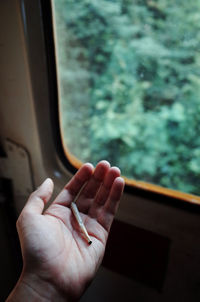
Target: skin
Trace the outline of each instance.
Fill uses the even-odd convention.
[[[17,221],[17,226],[21,247],[23,259],[23,270],[20,278],[17,284],[6,301],[8,302],[29,301],[77,301],[86,289],[94,277],[103,257],[109,232],[112,222],[117,210],[124,186],[124,181],[120,176],[120,170],[116,167],[111,167],[107,161],[102,161],[97,164],[95,170],[91,164],[84,164],[51,204],[50,204],[44,212],[44,205],[50,200],[53,190],[53,184],[52,180],[48,178],[36,191],[31,194]],[[82,187],[80,195],[77,201],[77,205],[85,226],[93,242],[89,245],[82,234],[75,218],[71,211],[70,204],[75,198]]]

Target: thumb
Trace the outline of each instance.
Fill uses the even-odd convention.
[[[34,214],[32,213],[38,214],[42,214],[45,205],[50,199],[52,195],[54,186],[53,181],[49,178],[47,178],[37,189],[37,190],[32,193],[29,198],[23,210],[24,211],[28,212]]]

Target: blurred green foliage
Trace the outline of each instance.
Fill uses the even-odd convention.
[[[60,84],[60,99],[61,121],[64,137],[64,142],[73,154],[84,162],[89,161],[95,164],[102,159],[107,159],[114,165],[119,166],[124,176],[145,181],[170,188],[196,194],[200,193],[200,75],[200,1],[176,0],[133,0],[53,0],[55,12],[59,86]]]

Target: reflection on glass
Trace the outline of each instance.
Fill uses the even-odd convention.
[[[140,180],[189,193],[200,194],[200,162],[200,43],[200,2],[184,0],[180,1],[161,0],[157,1],[103,0],[52,0],[54,18],[57,55],[58,81],[60,96],[60,118],[64,144],[72,154],[83,162],[88,161],[95,163],[101,159],[107,159],[114,165],[118,165],[121,169],[123,175],[133,179]]]

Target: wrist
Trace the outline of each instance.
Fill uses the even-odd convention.
[[[46,302],[56,301],[61,302],[66,302],[71,301],[71,300],[53,286],[53,285],[34,274],[25,274],[23,272],[18,282],[13,290],[7,299],[6,302],[18,302],[27,301],[31,302],[35,301]]]

